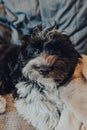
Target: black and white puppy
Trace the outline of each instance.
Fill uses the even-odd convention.
[[[16,90],[14,94],[15,100],[15,105],[20,115],[21,115],[38,130],[56,130],[59,121],[60,113],[62,112],[64,105],[60,97],[60,94],[64,85],[68,83],[71,79],[74,72],[75,68],[80,61],[81,57],[79,53],[75,50],[68,36],[64,35],[60,33],[56,30],[52,30],[48,31],[49,30],[44,30],[42,31],[41,29],[37,28],[32,34],[29,40],[29,49],[30,49],[29,53],[30,59],[23,69],[23,75],[25,78],[25,80],[20,82],[16,85]]]

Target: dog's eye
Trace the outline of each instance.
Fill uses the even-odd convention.
[[[35,69],[39,69],[40,67],[40,65],[33,65],[32,67]]]

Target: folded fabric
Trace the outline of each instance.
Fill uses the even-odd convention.
[[[7,0],[7,2],[9,2],[10,8],[12,5],[13,9],[13,12],[25,12],[28,16],[29,23],[28,25],[29,27],[33,27],[40,23],[44,26],[42,27],[47,27],[53,25],[55,20],[58,26],[58,29],[59,31],[69,35],[72,41],[74,46],[80,53],[87,54],[87,0],[53,0],[17,0]],[[7,3],[6,4],[7,6]]]

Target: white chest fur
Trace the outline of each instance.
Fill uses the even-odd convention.
[[[37,88],[33,87],[32,89],[32,85],[28,85],[26,88],[25,82],[20,82],[22,83],[17,84],[17,86],[16,86],[18,90],[17,93],[18,93],[20,98],[16,100],[15,101],[15,105],[18,111],[24,118],[25,119],[30,123],[32,123],[32,125],[36,128],[40,130],[51,130],[55,129],[59,121],[59,111],[61,112],[63,108],[63,103],[60,98],[60,93],[62,89],[61,87],[58,91],[56,88],[52,90],[49,91],[44,89],[42,93],[39,92]]]

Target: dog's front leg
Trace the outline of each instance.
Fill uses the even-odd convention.
[[[73,114],[74,113],[72,113],[66,108],[65,108],[62,113],[60,119],[60,120],[56,128],[54,129],[57,130],[80,130],[81,124],[81,122],[77,120]]]

